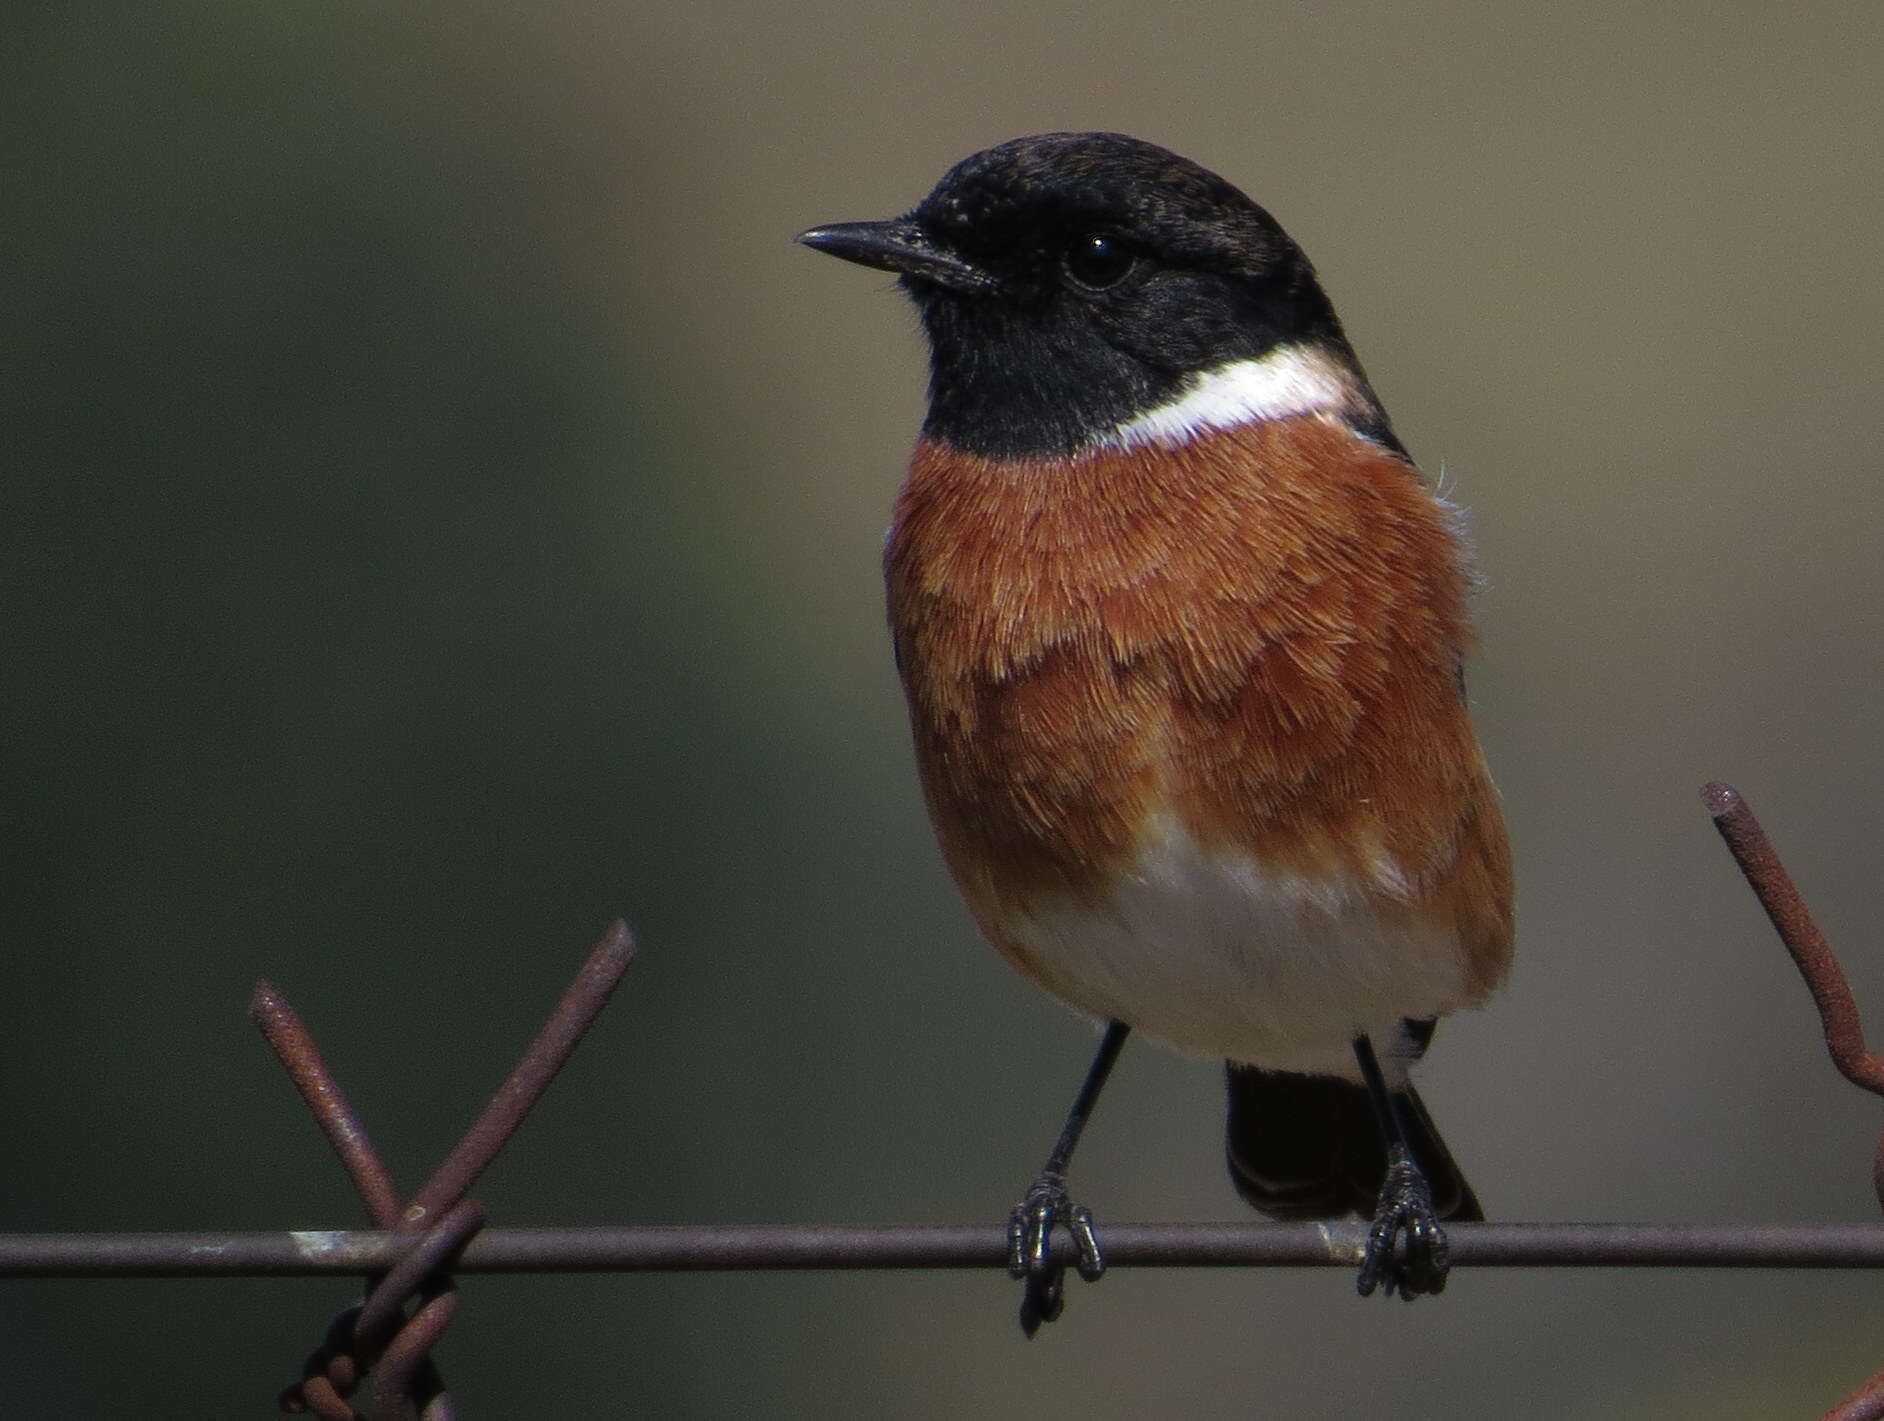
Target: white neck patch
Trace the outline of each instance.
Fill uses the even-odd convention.
[[[1197,375],[1175,399],[1119,425],[1099,441],[1101,447],[1127,449],[1155,443],[1181,444],[1203,432],[1295,416],[1354,408],[1357,402],[1353,379],[1347,368],[1321,349],[1293,344],[1277,348],[1261,357],[1237,361]]]

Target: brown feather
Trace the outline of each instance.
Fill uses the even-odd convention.
[[[1384,863],[1398,876],[1400,910],[1453,923],[1474,1001],[1503,976],[1511,945],[1509,864],[1501,817],[1458,687],[1458,666],[1470,642],[1466,603],[1471,581],[1454,515],[1407,462],[1328,417],[1303,416],[1206,433],[1183,445],[1104,450],[1073,459],[990,461],[926,441],[917,448],[886,553],[891,615],[924,788],[945,855],[984,929],[1025,972],[1041,977],[1001,924],[1067,897],[1095,902],[1132,860],[1151,814],[1174,811],[1200,844],[1252,853],[1263,866],[1319,883],[1378,884]]]

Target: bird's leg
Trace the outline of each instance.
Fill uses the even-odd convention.
[[[1388,1089],[1370,1041],[1365,1034],[1354,1037],[1353,1047],[1386,1148],[1387,1167],[1357,1280],[1358,1291],[1365,1297],[1384,1283],[1386,1295],[1410,1300],[1422,1294],[1436,1294],[1444,1290],[1449,1266],[1449,1244],[1434,1209],[1430,1188],[1410,1148],[1405,1093]]]
[[[1064,1224],[1077,1245],[1080,1277],[1096,1282],[1106,1267],[1094,1231],[1090,1209],[1072,1204],[1064,1183],[1072,1153],[1130,1030],[1124,1022],[1110,1021],[1058,1139],[1041,1172],[1011,1212],[1008,1225],[1010,1275],[1026,1283],[1019,1317],[1024,1333],[1031,1337],[1042,1323],[1055,1320],[1063,1309],[1064,1266],[1051,1258],[1051,1235],[1056,1224]]]

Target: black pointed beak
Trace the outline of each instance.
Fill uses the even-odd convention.
[[[971,292],[991,291],[998,285],[993,278],[955,252],[938,245],[919,225],[907,220],[827,224],[801,233],[794,240],[809,247],[865,266],[925,280],[954,289]]]

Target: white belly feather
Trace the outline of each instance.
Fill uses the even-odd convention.
[[[1407,887],[1392,865],[1383,861],[1371,880],[1334,885],[1266,871],[1250,855],[1204,849],[1168,815],[1156,821],[1135,864],[1102,904],[1062,905],[1003,925],[1047,975],[1046,985],[1081,1010],[1123,1021],[1182,1050],[1278,1069],[1358,1078],[1350,1045],[1357,1032],[1371,1035],[1390,1073],[1398,1075],[1406,1048],[1400,1020],[1435,1016],[1467,1001],[1462,956],[1451,928],[1403,911]]]

